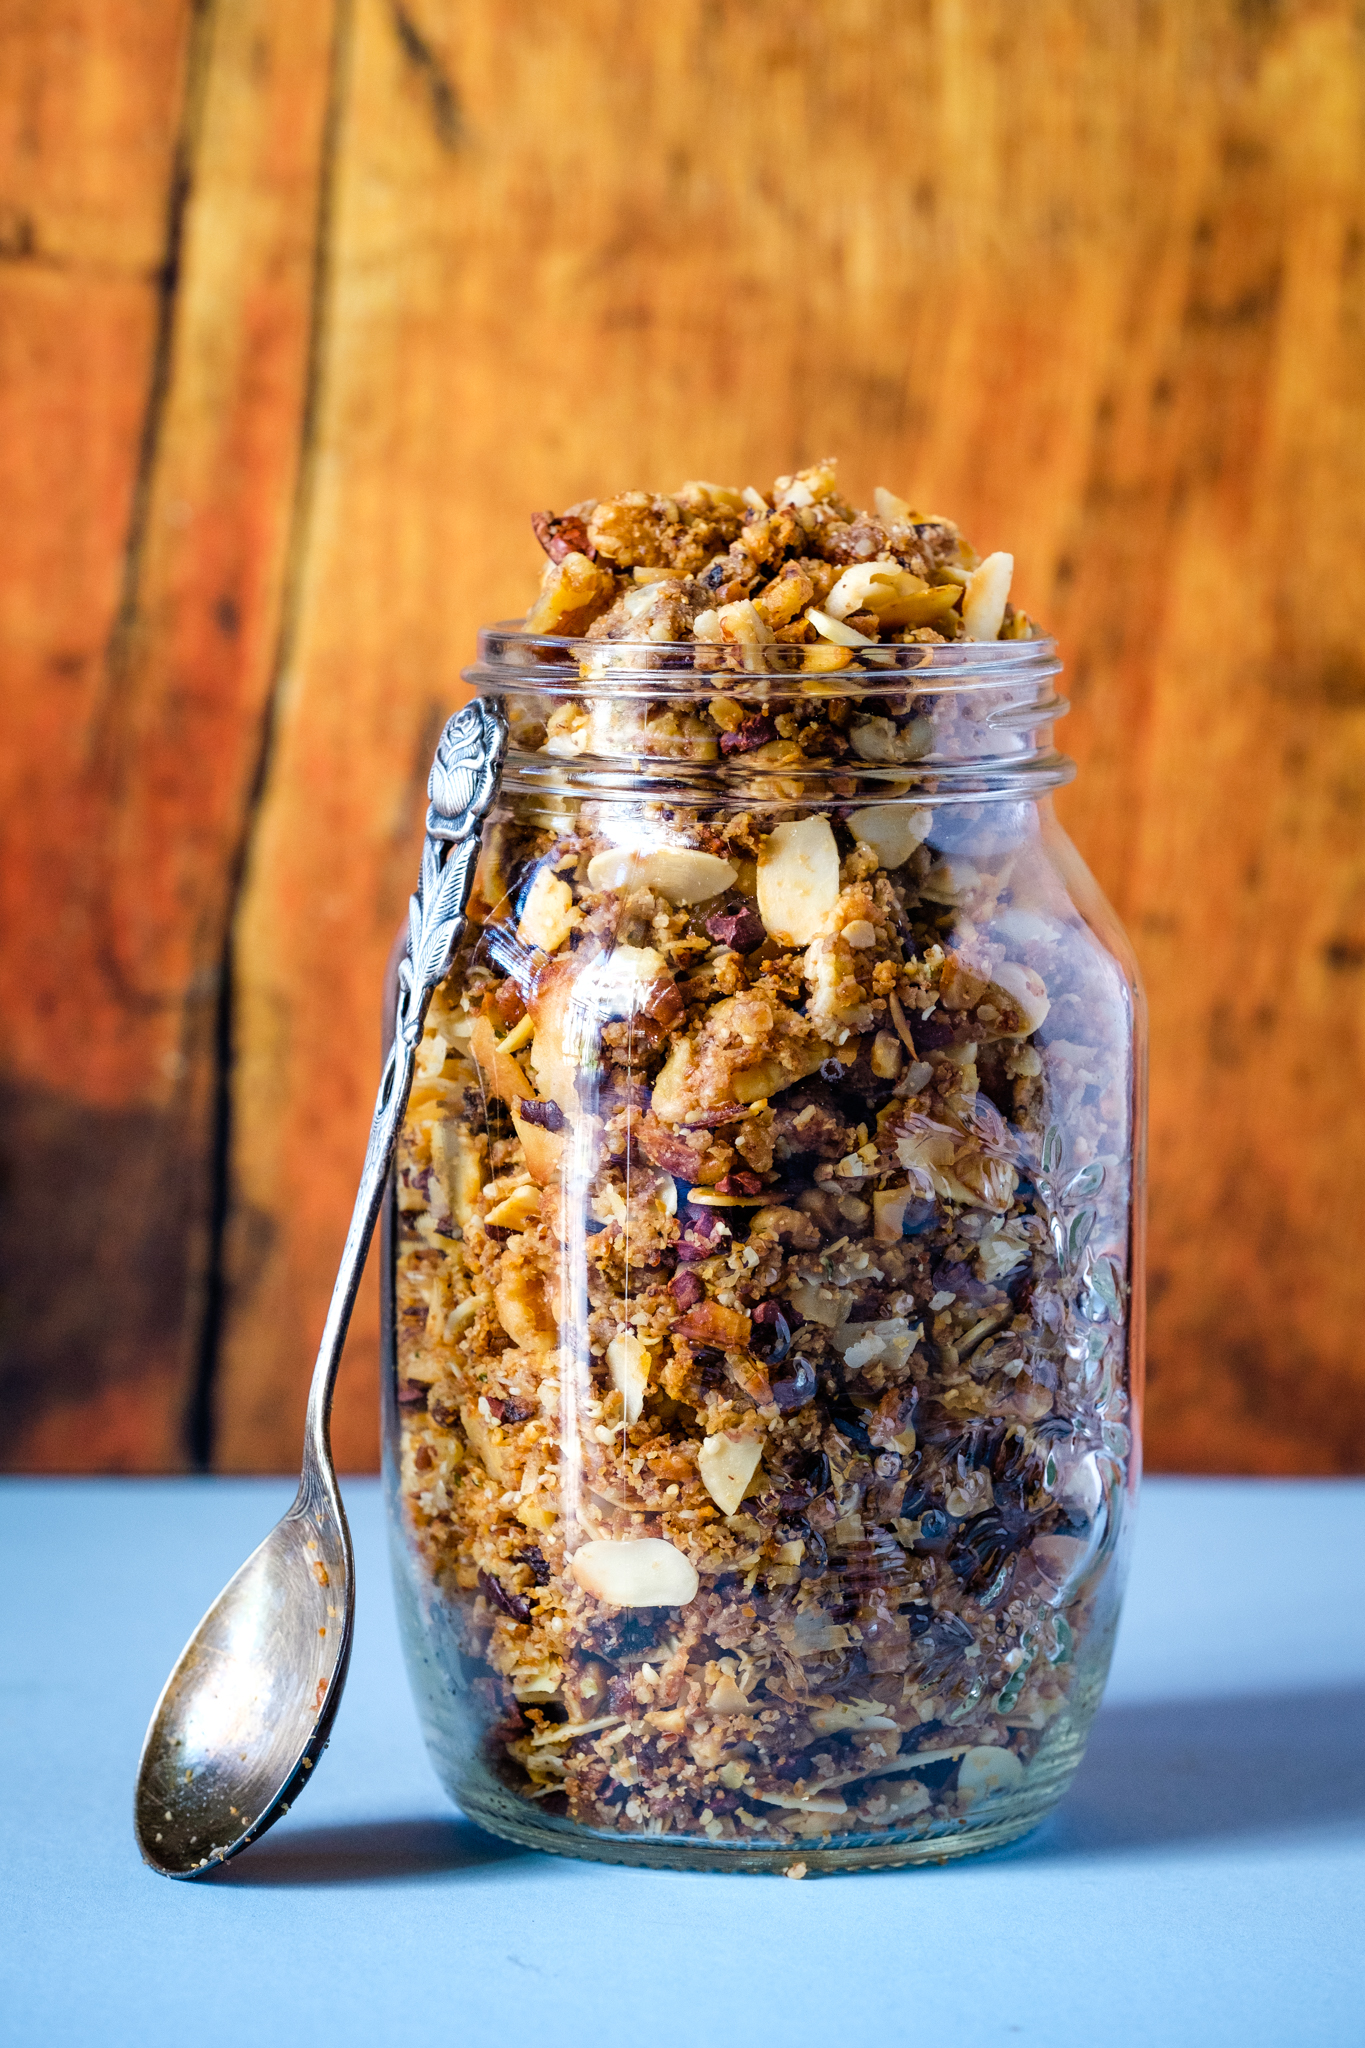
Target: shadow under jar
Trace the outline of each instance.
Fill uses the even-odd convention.
[[[1014,1839],[1055,1805],[1077,1765],[1112,1653],[1136,1477],[1141,1344],[1142,998],[1122,933],[1050,809],[1071,768],[1050,744],[1059,666],[1050,640],[898,647],[813,670],[809,648],[718,649],[542,639],[503,627],[484,632],[470,682],[505,705],[513,735],[499,801],[486,825],[466,941],[431,1005],[399,1154],[388,1239],[387,1479],[407,1650],[432,1759],[453,1800],[493,1832],[546,1850],[648,1865],[817,1870],[943,1860]]]

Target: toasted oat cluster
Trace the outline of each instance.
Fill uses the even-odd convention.
[[[881,644],[1030,637],[1031,622],[1008,602],[1014,559],[1000,552],[980,560],[951,520],[916,512],[885,488],[875,491],[875,513],[857,512],[840,497],[832,460],[777,480],[769,494],[691,481],[669,498],[637,491],[534,517],[535,531],[550,559],[526,628],[547,635],[753,649],[782,644],[820,649],[810,666],[846,666],[854,651]]]
[[[1126,1306],[1131,1095],[1127,1021],[1115,973],[1024,826],[918,802],[813,800],[779,788],[779,800],[671,806],[511,798],[484,841],[469,942],[430,1009],[399,1157],[397,1290],[403,1497],[425,1576],[455,1618],[488,1786],[597,1831],[762,1845],[959,1829],[1048,1770],[1064,1774],[1108,1652],[1103,1555],[1127,1455]],[[852,514],[826,466],[780,482],[771,499],[695,485],[668,500],[635,493],[539,522],[552,565],[528,630],[759,646],[766,634],[863,662],[858,642],[1031,631],[1007,606],[1008,557],[977,565],[954,529],[879,493],[876,520]],[[845,697],[820,696],[820,759],[869,726],[868,760],[925,714],[860,700],[855,671]],[[774,715],[705,691],[700,663],[696,707],[723,739],[760,719],[754,749],[793,744]],[[497,1815],[466,1783],[470,1811]]]

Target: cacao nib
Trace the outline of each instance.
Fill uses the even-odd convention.
[[[425,1384],[407,1379],[400,1378],[397,1383],[397,1402],[399,1407],[408,1410],[419,1410],[426,1407],[429,1389]]]
[[[522,1623],[528,1623],[532,1617],[530,1605],[523,1596],[511,1592],[502,1586],[501,1582],[481,1569],[478,1575],[478,1586],[485,1596],[513,1620]]]
[[[680,1308],[688,1309],[705,1298],[705,1289],[700,1279],[695,1273],[678,1272],[669,1283],[669,1290]]]
[[[761,919],[755,910],[747,910],[731,913],[716,913],[706,919],[704,928],[712,939],[741,953],[751,951],[763,942],[767,934]],[[688,1120],[695,1123],[700,1120],[694,1116]]]
[[[520,1401],[515,1398],[509,1398],[502,1402],[500,1419],[507,1424],[517,1424],[530,1418],[536,1411],[535,1405],[529,1402]],[[490,1399],[490,1408],[495,1406]]]
[[[539,1101],[523,1098],[517,1102],[517,1115],[522,1122],[556,1134],[564,1130],[566,1120],[560,1104],[553,1101]]]
[[[761,1192],[762,1183],[758,1174],[746,1169],[737,1169],[728,1173],[715,1185],[718,1193],[733,1195],[755,1196]]]

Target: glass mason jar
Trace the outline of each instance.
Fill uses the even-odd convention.
[[[429,1009],[395,1171],[387,1247],[387,1473],[407,1655],[434,1763],[453,1800],[478,1824],[533,1847],[621,1862],[759,1870],[937,1862],[1010,1841],[1054,1806],[1076,1768],[1112,1652],[1136,1480],[1142,1289],[1143,1004],[1131,955],[1113,916],[1052,813],[1050,792],[1073,772],[1051,743],[1059,665],[1050,640],[836,649],[661,646],[547,639],[492,628],[466,680],[504,705],[512,736],[499,798],[486,821],[466,936]]]

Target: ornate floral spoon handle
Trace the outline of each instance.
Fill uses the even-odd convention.
[[[500,708],[480,698],[449,719],[437,748],[428,783],[429,804],[419,883],[410,901],[408,946],[399,968],[394,1034],[381,1079],[355,1204],[319,1349],[318,1368],[310,1391],[306,1432],[308,1456],[324,1448],[335,1374],[413,1078],[416,1055],[431,995],[446,974],[465,927],[465,914],[480,846],[481,825],[498,789],[507,738],[506,718]]]
[[[197,1878],[247,1847],[291,1806],[315,1766],[337,1710],[349,1662],[354,1603],[353,1551],[329,1447],[329,1417],[337,1366],[410,1089],[426,1009],[462,935],[483,820],[496,794],[508,732],[502,711],[479,700],[450,720],[439,744],[429,783],[431,801],[418,890],[412,899],[408,949],[399,971],[395,1034],[384,1068],[361,1178],[310,1386],[301,1481],[296,1501],[209,1608],[175,1666],[154,1712],[142,1753],[135,1800],[135,1828],[144,1859],[164,1875]]]

